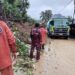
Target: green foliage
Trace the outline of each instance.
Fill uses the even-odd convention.
[[[32,70],[30,68],[27,73],[27,75],[32,75]]]
[[[6,16],[8,19],[19,20],[21,20],[26,19],[26,15],[28,14],[26,14],[27,12],[28,7],[29,9],[29,4],[28,0],[4,0],[3,4]]]
[[[36,22],[34,19],[27,15],[27,9],[28,9],[30,5],[28,0],[1,0],[0,7],[0,14],[2,10],[2,12],[3,18],[5,15],[5,19],[12,20],[13,21],[24,22],[28,22],[32,23],[32,24]],[[2,9],[1,8],[2,6]]]
[[[16,39],[16,40],[18,51],[19,52],[21,56],[27,56],[28,54],[28,48],[24,42],[22,42],[18,39]]]

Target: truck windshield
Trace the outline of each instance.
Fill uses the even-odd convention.
[[[54,26],[57,26],[55,27],[60,26],[67,26],[67,24],[68,20],[66,19],[54,19]]]

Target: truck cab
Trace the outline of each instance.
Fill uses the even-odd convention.
[[[55,36],[65,37],[66,39],[70,36],[69,35],[70,28],[68,24],[68,19],[66,18],[53,18],[49,20],[47,24],[48,34],[48,36],[52,37]]]

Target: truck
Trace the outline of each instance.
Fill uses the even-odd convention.
[[[51,18],[48,22],[47,24],[48,36],[52,38],[53,37],[65,37],[63,38],[68,39],[70,30],[70,28],[68,24],[68,19],[66,18]]]

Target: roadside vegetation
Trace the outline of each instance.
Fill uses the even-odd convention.
[[[32,27],[32,26],[38,21],[34,19],[27,14],[27,10],[30,6],[30,4],[28,0],[1,0],[0,3],[0,11],[2,11],[3,15],[2,15],[12,30],[14,34],[16,39],[17,49],[17,56],[18,54],[17,62],[14,66],[14,68],[13,66],[15,72],[17,72],[19,70],[25,72],[26,75],[32,75],[33,68],[33,64],[36,62],[31,61],[29,58],[29,52],[30,48],[29,41],[28,39],[30,34],[29,34]],[[40,14],[40,18],[41,22],[45,23],[45,25],[52,16],[53,15],[51,10],[44,10],[46,11],[42,11]],[[70,21],[71,18],[72,17],[68,17]]]
[[[28,15],[27,14],[27,10],[30,6],[30,4],[28,0],[1,0],[0,3],[0,11],[4,14],[2,15],[3,17],[6,21],[13,32],[15,36],[17,47],[17,57],[16,64],[14,64],[13,68],[16,74],[18,71],[22,71],[22,72],[26,74],[24,75],[32,75],[33,65],[34,62],[29,59],[29,55],[30,45],[28,43],[29,32],[30,32],[32,26],[36,21],[36,20],[32,18]]]

